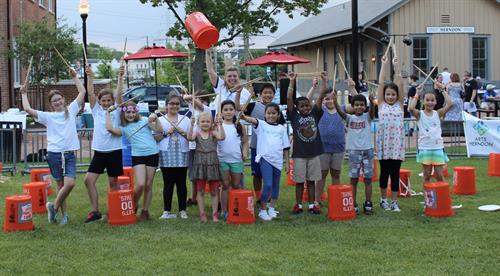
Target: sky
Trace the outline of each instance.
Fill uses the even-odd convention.
[[[176,19],[172,12],[165,6],[155,8],[148,4],[141,4],[139,0],[89,0],[90,10],[87,20],[87,41],[104,46],[122,50],[124,45],[125,38],[127,37],[127,51],[134,52],[146,45],[154,43],[161,45],[165,45],[167,38],[165,34],[169,28],[175,23]],[[308,18],[300,16],[297,11],[294,16],[294,19],[289,19],[285,14],[278,15],[279,28],[278,31],[272,34],[266,30],[263,35],[251,37],[250,42],[253,48],[267,48],[267,45]],[[78,12],[79,0],[61,0],[57,2],[57,17],[66,19],[66,23],[71,26],[76,26],[78,30],[77,36],[81,42],[81,29],[82,21]],[[330,7],[343,2],[348,2],[348,0],[330,0],[324,7]],[[183,9],[179,9],[178,12],[182,18],[184,16]],[[176,39],[168,38],[170,43],[175,43]],[[242,45],[241,41],[235,41],[235,45]]]

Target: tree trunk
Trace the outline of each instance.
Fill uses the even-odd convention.
[[[192,79],[194,86],[195,91],[205,88],[203,86],[203,73],[205,69],[205,50],[197,48],[196,49],[195,59],[192,65]]]

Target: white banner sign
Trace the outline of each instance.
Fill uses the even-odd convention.
[[[457,27],[447,26],[444,26],[440,27],[426,27],[427,33],[475,33],[475,28],[473,27]]]
[[[488,156],[492,152],[500,152],[500,120],[482,120],[467,113],[463,112],[465,136],[468,157],[472,156]]]

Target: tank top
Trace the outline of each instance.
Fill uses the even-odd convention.
[[[420,118],[417,123],[418,129],[418,148],[426,150],[439,149],[444,149],[443,139],[441,136],[442,133],[441,128],[441,122],[437,111],[433,110],[432,116],[427,116],[423,110],[420,113]]]

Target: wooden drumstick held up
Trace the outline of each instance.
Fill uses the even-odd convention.
[[[65,63],[68,68],[71,68],[70,64],[69,64],[59,51],[58,52],[57,48],[54,47],[54,49],[63,62]]]
[[[338,56],[342,66],[343,66],[345,72],[349,80],[351,78],[348,71],[342,58],[339,52],[338,55]]]

